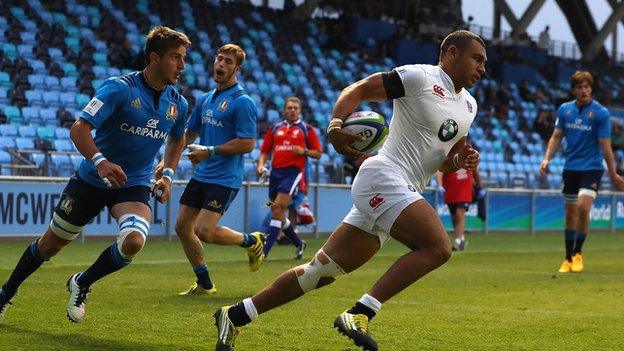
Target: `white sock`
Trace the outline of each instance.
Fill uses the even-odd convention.
[[[279,220],[271,219],[270,224],[271,227],[276,227],[281,229],[282,225],[282,222]]]
[[[281,228],[283,229],[287,229],[290,225],[291,223],[289,219],[287,217],[283,223]]]
[[[360,299],[358,302],[359,302],[373,310],[376,314],[377,313],[381,310],[382,303],[377,300],[377,299],[373,297],[368,294],[364,294]]]
[[[243,303],[245,310],[251,321],[255,320],[258,316],[258,313],[256,308],[251,299],[252,298],[247,298],[243,300]]]

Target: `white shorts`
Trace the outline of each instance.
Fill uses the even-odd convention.
[[[379,237],[380,245],[383,246],[390,238],[389,234],[393,224],[404,209],[415,202],[423,199],[422,195],[416,191],[415,187],[396,171],[394,166],[386,160],[379,157],[373,157],[368,159],[363,163],[354,180],[351,191],[354,205],[350,211],[342,221]]]

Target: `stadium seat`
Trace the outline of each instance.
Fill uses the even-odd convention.
[[[32,138],[36,137],[36,132],[35,128],[31,125],[23,125],[18,127],[18,132],[20,137],[25,138]]]
[[[70,139],[70,130],[66,128],[56,128],[55,131],[55,135],[56,139]]]
[[[35,149],[35,144],[33,139],[31,138],[21,137],[16,139],[16,145],[17,149],[22,150],[28,150]]]
[[[37,130],[37,134],[38,138],[43,139],[50,140],[50,141],[54,139],[54,132],[52,128],[48,127],[38,127]]]
[[[81,155],[76,155],[72,154],[71,156],[70,154],[70,159],[73,166],[74,170],[78,170],[78,169],[80,165],[84,160],[84,157]]]
[[[16,147],[15,140],[11,137],[0,136],[0,149],[3,150],[7,149],[8,148],[14,148]]]
[[[54,149],[58,151],[75,151],[73,143],[70,140],[66,139],[57,139],[53,141],[53,143]]]
[[[68,155],[60,154],[50,154],[50,160],[51,164],[54,175],[63,177],[67,177],[71,175],[74,171],[74,167],[72,161]]]

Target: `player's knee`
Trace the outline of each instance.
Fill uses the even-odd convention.
[[[200,223],[195,225],[193,230],[195,234],[203,241],[207,243],[212,243],[219,242],[218,234],[216,230],[216,226],[212,225],[208,225]]]
[[[121,249],[123,255],[127,258],[132,257],[139,253],[143,248],[145,243],[145,239],[141,233],[137,232],[132,232],[126,236],[122,244]]]
[[[185,221],[180,221],[179,219],[176,223],[175,228],[176,234],[182,239],[186,238],[187,237],[193,233],[193,225]]]
[[[118,221],[120,230],[117,241],[117,245],[120,252],[121,256],[127,259],[130,259],[140,252],[144,245],[148,234],[150,225],[147,220],[136,214],[131,213],[121,216]]]
[[[338,275],[345,274],[344,270],[336,263],[322,250],[319,250],[311,261],[294,269],[299,284],[304,294],[305,293],[311,290],[320,288],[333,283]]]
[[[431,255],[433,263],[437,266],[440,266],[447,262],[450,259],[452,251],[452,247],[449,241],[445,240],[439,245],[435,247],[431,250]]]

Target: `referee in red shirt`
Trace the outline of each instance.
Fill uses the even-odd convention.
[[[464,251],[467,241],[465,238],[465,229],[466,225],[465,214],[473,200],[473,180],[478,190],[481,188],[481,179],[477,167],[473,171],[462,168],[454,172],[448,173],[437,172],[436,177],[438,188],[438,192],[442,195],[449,209],[451,216],[455,233],[455,241],[453,249],[459,251]]]
[[[280,229],[296,245],[295,259],[301,259],[306,245],[296,234],[290,221],[286,218],[285,214],[293,196],[297,194],[300,182],[305,178],[305,167],[308,156],[319,160],[322,153],[322,148],[314,128],[301,120],[301,100],[296,97],[290,97],[285,100],[284,113],[284,120],[272,125],[266,132],[258,162],[257,174],[262,174],[267,155],[271,155],[272,161],[272,168],[269,180],[269,197],[272,203],[271,208],[271,220],[267,233],[268,237],[264,247],[264,252],[266,257],[279,235]]]

